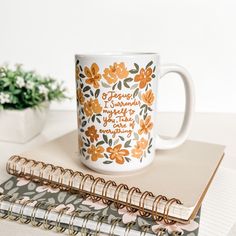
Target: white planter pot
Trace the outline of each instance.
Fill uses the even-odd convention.
[[[0,140],[2,141],[6,141],[20,143],[24,143],[28,141],[37,135],[41,132],[45,123],[47,115],[49,108],[49,103],[44,103],[39,107],[41,108],[29,108],[22,110],[6,110],[0,111]]]

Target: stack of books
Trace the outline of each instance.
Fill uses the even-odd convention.
[[[84,166],[80,161],[77,143],[77,131],[73,131],[44,145],[24,153],[10,157],[6,165],[7,172],[13,176],[0,186],[0,217],[58,232],[66,232],[70,235],[124,235],[144,236],[159,235],[198,235],[201,204],[223,157],[224,151],[224,146],[187,140],[182,146],[172,150],[158,151],[154,162],[143,170],[128,175],[110,176],[97,173]]]

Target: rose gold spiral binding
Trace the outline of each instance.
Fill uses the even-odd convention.
[[[102,217],[98,217],[100,218],[98,219],[95,231],[93,235],[95,236],[99,236],[101,228],[101,224],[102,225],[104,220],[107,219],[107,216],[100,216]]]
[[[73,212],[69,221],[68,228],[68,234],[74,236],[78,234],[79,230],[75,230],[74,227],[74,221],[75,217],[79,216],[80,212],[81,211],[76,210],[78,211],[75,211]]]
[[[38,202],[34,205],[31,215],[30,219],[31,221],[32,226],[36,227],[40,227],[43,223],[39,221],[37,223],[35,219],[37,210],[39,209],[39,206],[41,206],[45,204],[45,202],[41,201],[43,202]]]
[[[154,197],[153,193],[148,191],[144,191],[146,192],[143,192],[140,198],[139,205],[139,213],[141,216],[145,216],[146,217],[150,215],[150,213],[146,212],[144,209],[144,205],[146,198],[147,197],[149,196]]]
[[[151,212],[153,220],[157,222],[162,220],[163,218],[164,217],[157,214],[157,209],[160,202],[160,201],[164,200],[162,201],[167,201],[167,198],[164,196],[161,195],[157,196],[153,202],[152,207],[152,214]]]
[[[85,215],[83,221],[81,229],[81,236],[86,236],[87,234],[87,222],[88,222],[90,218],[94,216],[94,213],[89,213]]]
[[[128,236],[132,227],[135,225],[135,222],[131,222],[127,224],[125,230],[124,236]]]
[[[92,175],[88,174],[84,175],[84,176],[81,181],[79,187],[79,191],[84,191],[84,187],[85,183],[88,178],[92,181],[94,180],[94,177]],[[89,194],[85,194],[85,198],[87,195]]]
[[[60,223],[61,225],[61,218],[64,213],[68,210],[69,210],[69,207],[66,207],[60,210],[58,216],[57,214],[56,224],[55,226],[56,232],[60,232],[61,233],[65,231],[66,229],[65,227],[61,227]]]
[[[169,199],[166,203],[164,208],[163,219],[166,224],[173,224],[177,221],[171,220],[169,218],[169,210],[171,205],[175,203],[180,204],[182,204],[180,200],[179,202],[179,200],[175,198],[170,198],[172,199]]]
[[[74,184],[74,179],[78,174],[81,179],[84,177],[84,174],[78,171],[75,171],[69,180],[69,190],[72,192],[74,192],[74,188],[73,190]]]
[[[138,193],[141,194],[141,190],[139,188],[133,187],[131,188],[130,188],[127,194],[126,201],[126,205],[127,203],[126,207],[127,211],[134,212],[138,211],[136,210],[138,209],[136,209],[131,206],[132,204],[131,205],[132,198],[134,193]]]
[[[112,201],[107,199],[107,193],[110,185],[111,186],[115,187],[118,185],[113,181],[110,180],[106,182],[103,187],[102,192],[102,202],[105,204],[109,205]]]
[[[15,204],[16,199],[11,199],[13,197],[10,197],[10,207],[9,205],[7,217],[9,220],[18,221],[20,217],[21,216],[14,216],[12,215],[13,207]]]
[[[119,199],[121,190],[123,189],[127,190],[129,189],[127,185],[125,184],[119,184],[116,188],[114,195],[114,205],[117,209],[121,209],[125,207],[125,205],[120,203]]]
[[[140,236],[145,236],[147,232],[150,228],[150,225],[142,225],[141,227]]]
[[[7,195],[3,195],[1,192],[0,199],[0,210],[1,208],[2,201],[10,198],[11,197]],[[0,219],[4,219],[8,218],[8,212],[7,212],[1,216],[0,215]]]
[[[121,219],[113,219],[111,222],[111,226],[109,232],[109,236],[114,236],[114,231],[118,223],[121,222]]]
[[[18,220],[22,223],[26,224],[30,223],[31,219],[29,218],[24,219],[24,213],[23,215],[25,207],[30,203],[32,202],[32,200],[28,200],[24,202],[21,206],[19,213],[20,219]]]
[[[91,197],[91,198],[93,201],[97,201],[101,199],[101,197],[94,195],[96,194],[95,192],[97,184],[100,182],[104,184],[105,184],[105,180],[103,178],[99,177],[98,177],[94,179],[90,189]]]
[[[126,184],[121,184],[117,185],[115,182],[110,180],[106,181],[102,178],[99,177],[95,178],[89,174],[84,174],[78,171],[74,172],[74,171],[42,162],[27,159],[23,157],[17,156],[12,156],[7,163],[6,168],[8,173],[16,175],[17,177],[21,177],[22,175],[26,175],[28,179],[38,182],[40,181],[41,184],[50,184],[58,187],[62,189],[68,190],[72,192],[79,192],[86,197],[90,195],[92,200],[96,201],[101,199],[104,204],[109,204],[114,202],[115,207],[120,208],[126,207],[127,211],[135,212],[137,209],[142,216],[148,216],[151,214],[153,219],[156,221],[160,221],[160,220],[165,218],[165,223],[171,224],[175,221],[169,219],[169,209],[174,202],[180,204],[179,200],[174,201],[163,196],[157,196],[153,202],[152,206],[152,210],[145,209],[145,203],[148,196],[154,198],[154,195],[150,192],[141,192],[137,187],[129,188]],[[141,194],[140,198],[139,205],[131,205],[134,193]],[[162,200],[166,201],[163,214],[157,213],[158,206]],[[120,192],[123,190],[127,191],[126,202],[120,202]],[[99,183],[103,184],[101,196],[96,194],[96,187]],[[90,191],[84,188],[88,179],[90,179],[91,183],[90,187]],[[75,186],[74,181],[77,176],[80,176],[79,187]],[[108,196],[108,191],[110,190],[110,186],[114,188],[114,195],[109,197]],[[45,169],[50,167],[49,175],[45,177]],[[64,183],[64,178],[68,172],[68,183]],[[54,178],[55,173],[60,170],[59,178]],[[29,168],[24,168],[29,162],[33,162],[32,163]],[[35,174],[35,169],[39,170],[39,173]],[[36,168],[40,167],[40,169]]]
[[[48,224],[48,217],[50,213],[54,208],[55,210],[56,205],[54,204],[48,206],[43,218],[44,219],[43,224],[44,229],[50,230],[55,227],[53,226],[55,225]]]

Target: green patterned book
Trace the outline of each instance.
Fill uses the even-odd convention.
[[[51,229],[57,232],[64,232],[70,235],[118,235],[142,236],[163,235],[161,236],[176,235],[197,236],[199,227],[200,211],[194,220],[191,220],[189,224],[176,223],[171,225],[167,225],[162,221],[156,222],[150,217],[141,216],[138,211],[134,212],[129,212],[124,208],[118,210],[113,203],[109,205],[103,203],[101,200],[95,201],[90,198],[86,198],[78,194],[74,194],[67,191],[62,191],[55,186],[42,185],[23,178],[12,177],[8,180],[0,185],[0,212],[2,218],[8,218],[22,223],[31,224],[47,230]]]

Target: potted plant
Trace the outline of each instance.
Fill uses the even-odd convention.
[[[35,136],[40,133],[44,125],[49,108],[50,102],[56,100],[62,100],[66,98],[65,92],[66,92],[64,87],[54,79],[50,77],[43,77],[32,71],[26,71],[20,65],[16,65],[12,70],[6,65],[4,66],[0,66],[0,140],[23,143],[31,139]]]

